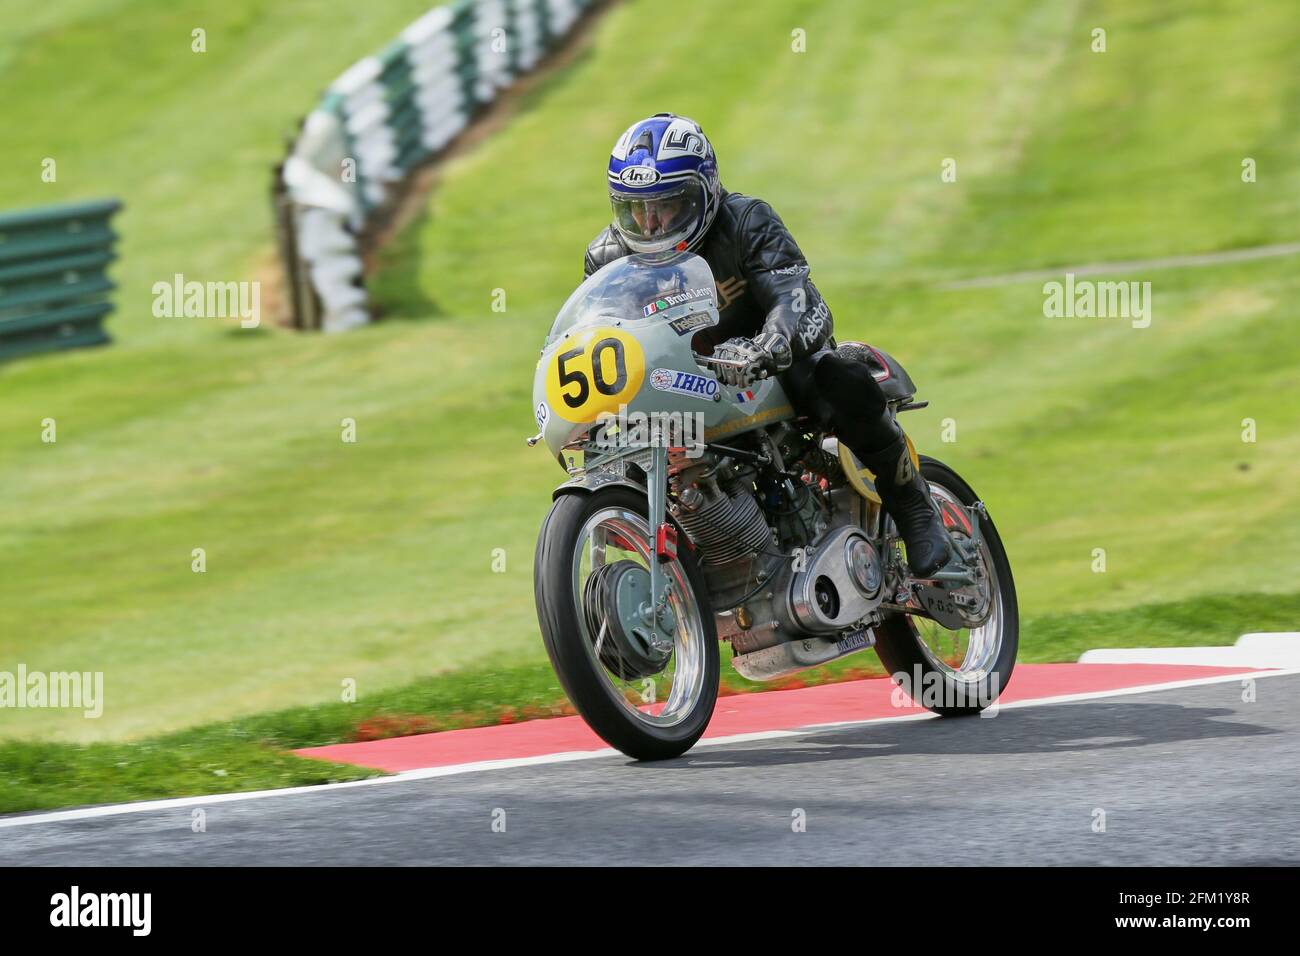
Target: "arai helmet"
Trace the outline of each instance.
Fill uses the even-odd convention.
[[[630,249],[638,253],[657,253],[672,250],[693,250],[704,236],[715,217],[720,202],[721,190],[714,151],[699,125],[692,120],[669,113],[661,113],[630,126],[614,145],[608,168],[608,182],[615,228]]]

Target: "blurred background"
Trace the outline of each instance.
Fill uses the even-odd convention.
[[[0,710],[0,761],[62,760],[55,744],[124,743],[270,714],[250,737],[293,744],[540,714],[560,699],[537,633],[531,586],[532,545],[561,470],[542,450],[525,448],[536,351],[557,309],[580,279],[583,249],[609,218],[603,170],[613,141],[632,120],[666,109],[698,119],[716,147],[724,187],[768,199],[799,239],[842,338],[865,339],[899,356],[931,404],[907,423],[921,451],[950,461],[987,500],[1009,550],[1022,600],[1022,660],[1073,660],[1088,646],[1230,643],[1246,629],[1293,629],[1300,612],[1300,320],[1300,257],[1268,248],[1300,241],[1300,20],[1294,2],[928,2],[628,0],[601,5],[523,87],[512,90],[426,175],[369,261],[368,294],[382,320],[338,335],[292,331],[274,322],[286,309],[270,195],[274,166],[327,85],[431,8],[428,0],[381,0],[363,6],[314,0],[63,0],[0,7],[0,211],[111,197],[122,200],[109,344],[0,363],[0,669],[104,671],[107,701],[99,720],[60,710]],[[1090,278],[1150,281],[1153,321],[1045,317],[1043,282],[1096,262],[1117,264]],[[263,321],[155,317],[153,285],[179,274],[202,281],[261,281]],[[337,711],[345,680],[355,680],[361,709]],[[42,420],[57,421],[57,443],[41,442]],[[356,420],[356,443],[339,440],[345,418]],[[192,52],[193,29],[206,30],[206,53]],[[57,180],[42,181],[44,159],[57,159]],[[193,549],[205,550],[206,571],[191,570]]]

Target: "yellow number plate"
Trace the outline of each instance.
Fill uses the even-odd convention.
[[[548,402],[554,414],[567,421],[578,423],[594,422],[603,413],[615,413],[637,393],[644,379],[645,361],[640,343],[631,335],[615,328],[603,327],[583,331],[565,340],[549,358],[546,374],[546,390]]]

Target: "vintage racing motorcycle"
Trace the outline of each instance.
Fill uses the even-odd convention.
[[[533,571],[537,614],[549,658],[567,695],[585,720],[605,741],[633,758],[648,760],[679,756],[698,740],[711,718],[719,686],[719,641],[730,644],[732,666],[747,679],[764,682],[871,648],[913,700],[943,715],[975,714],[998,698],[1014,667],[1018,637],[1017,600],[1008,560],[992,519],[970,486],[942,462],[912,453],[955,546],[949,563],[927,580],[910,575],[899,537],[874,490],[873,477],[846,446],[796,414],[779,381],[769,378],[742,389],[724,387],[713,372],[721,361],[692,351],[693,334],[718,322],[714,277],[703,258],[682,253],[666,257],[630,256],[606,265],[571,294],[549,331],[536,371],[533,400],[539,432],[528,444],[544,443],[571,477],[558,487],[540,532]],[[867,363],[896,414],[923,406],[907,373],[890,355],[861,343],[842,343],[840,354]]]

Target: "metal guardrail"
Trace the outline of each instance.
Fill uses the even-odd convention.
[[[109,294],[115,287],[105,272],[115,257],[116,235],[109,222],[122,205],[117,199],[0,213],[0,360],[48,350],[102,344],[111,340],[101,323],[112,310]]]
[[[339,331],[371,321],[364,277],[361,237],[380,211],[393,201],[411,171],[441,153],[462,130],[518,76],[532,69],[543,55],[563,39],[596,0],[459,0],[425,14],[378,54],[362,59],[333,82],[304,123],[285,160],[276,170],[272,195],[281,258],[284,264],[295,327]]]

